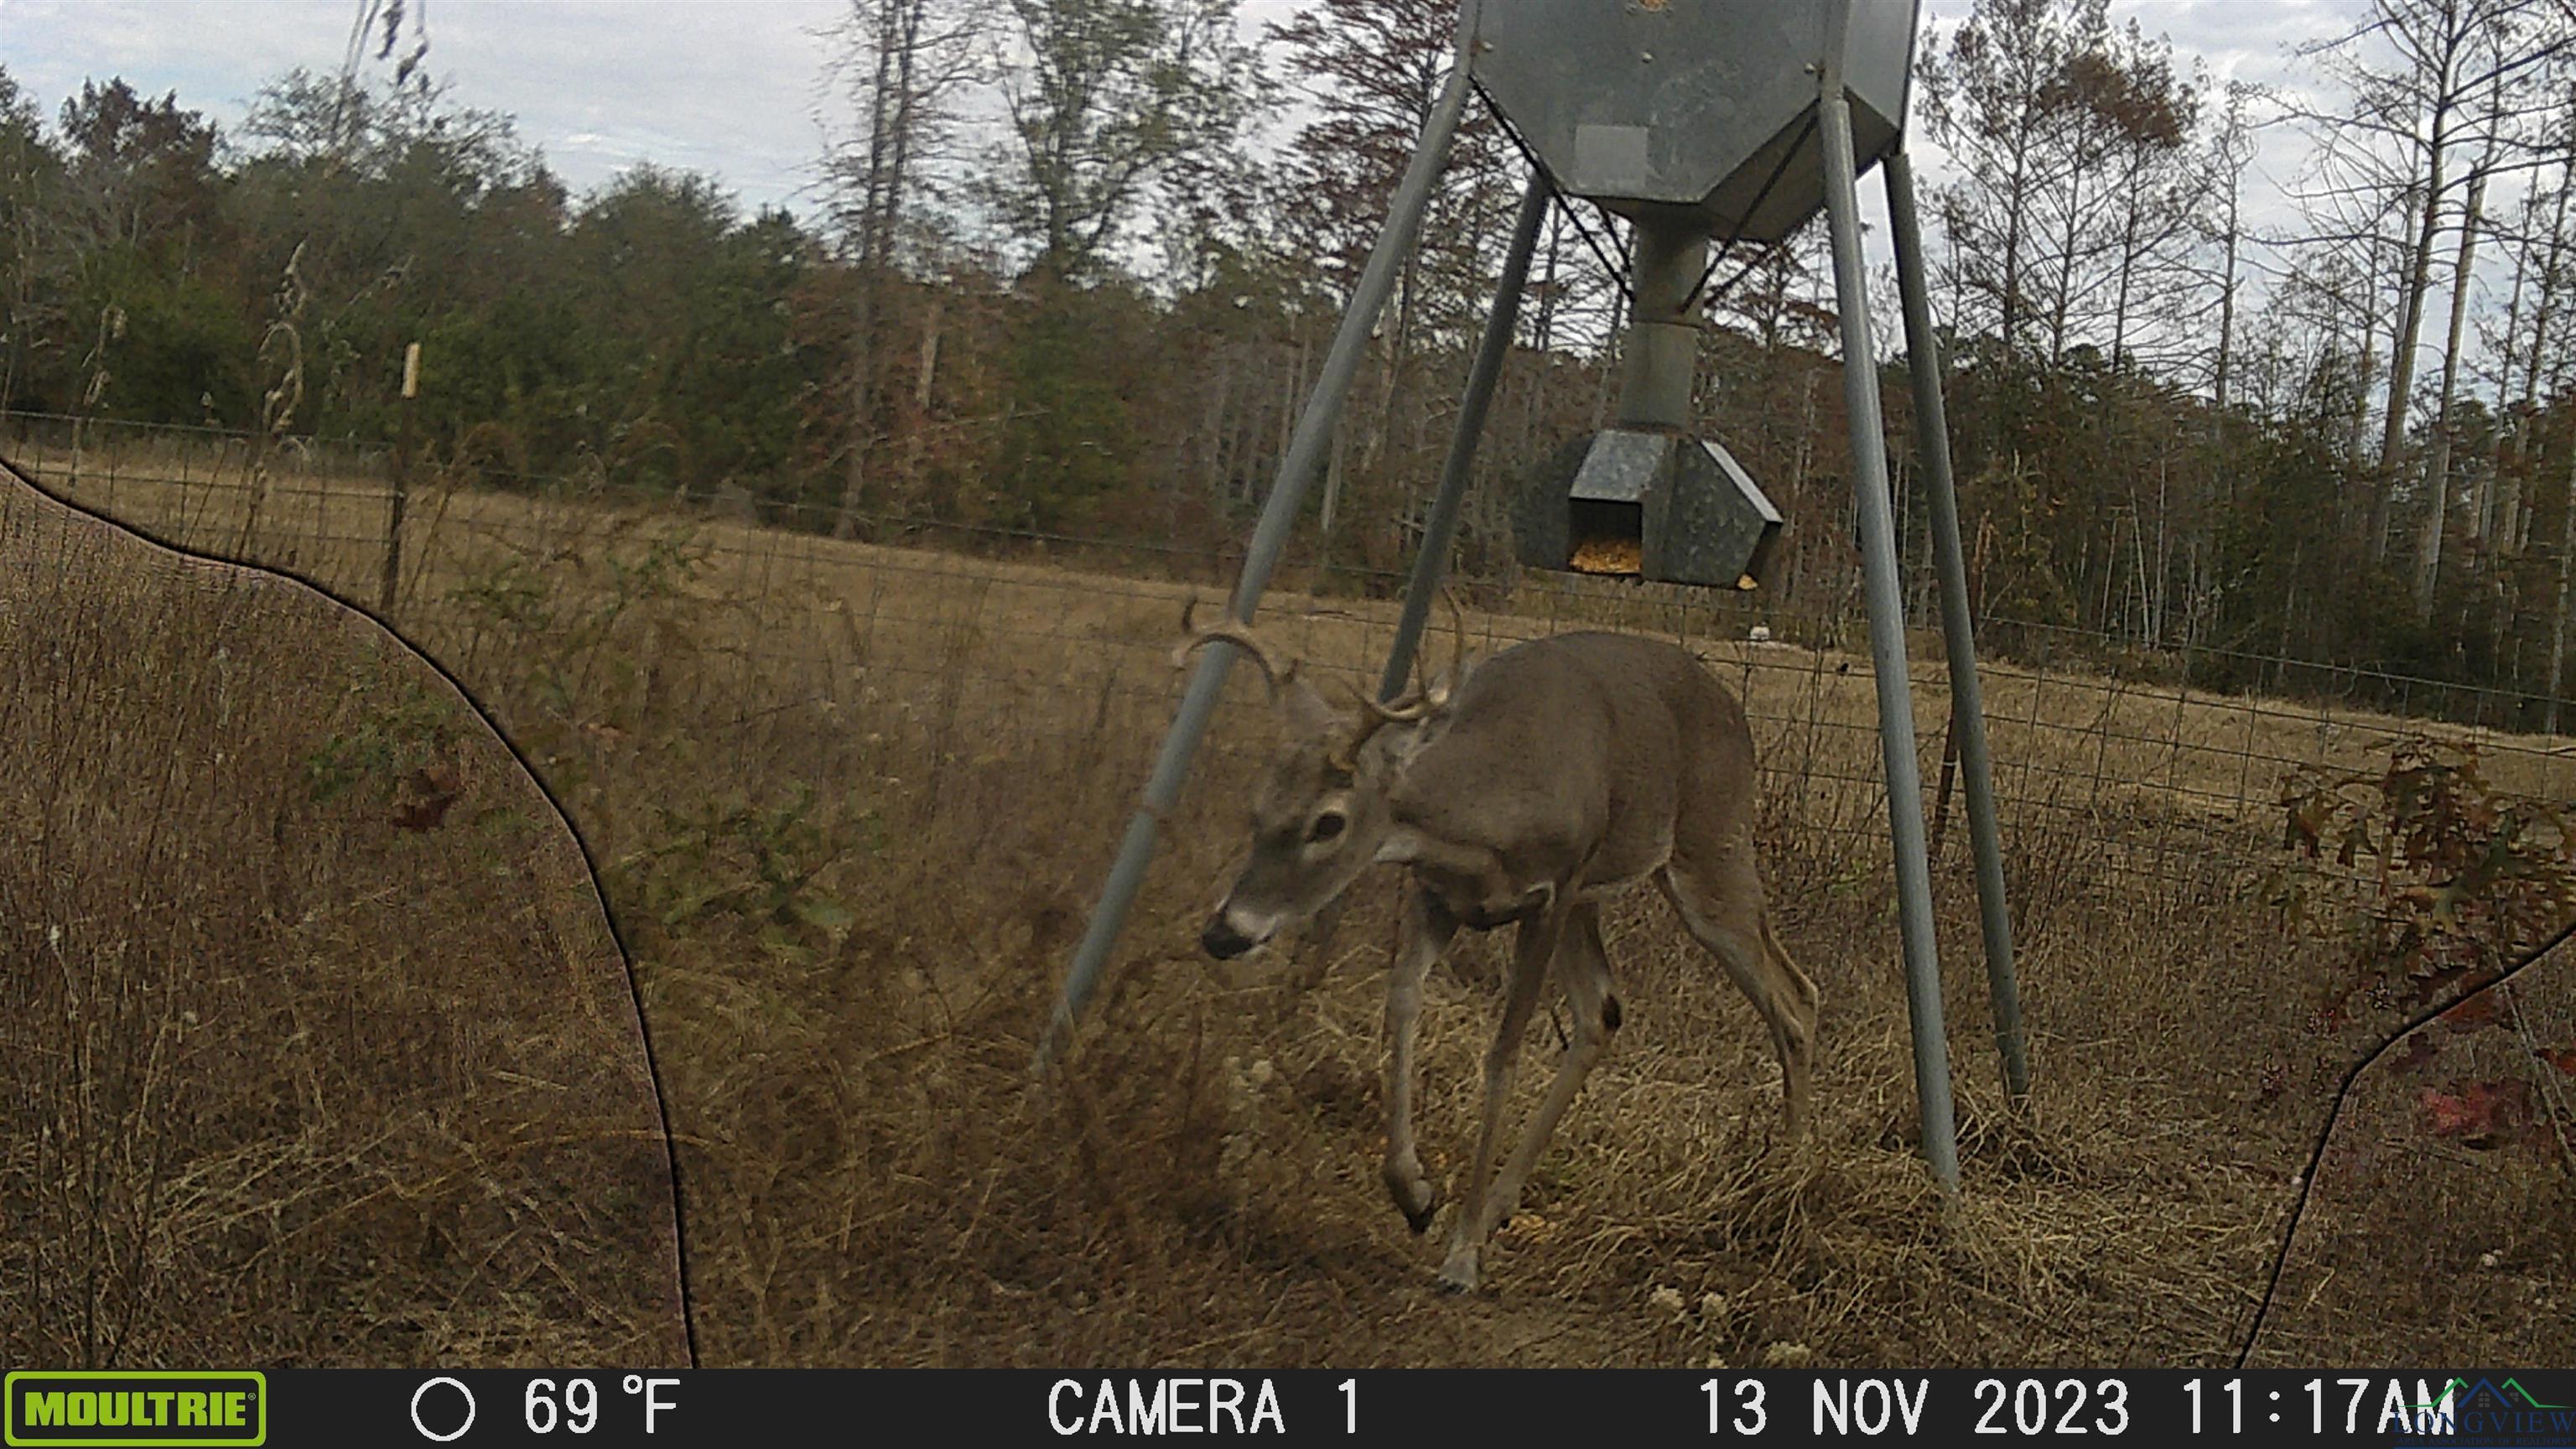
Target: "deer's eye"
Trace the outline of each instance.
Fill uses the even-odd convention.
[[[1328,812],[1317,817],[1309,831],[1308,841],[1317,843],[1331,840],[1341,834],[1346,824],[1345,816],[1337,812]]]

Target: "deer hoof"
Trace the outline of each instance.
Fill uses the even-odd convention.
[[[1473,1293],[1478,1286],[1479,1278],[1477,1263],[1472,1255],[1453,1255],[1440,1271],[1438,1281],[1441,1288],[1452,1294],[1463,1295]]]
[[[1427,1231],[1440,1205],[1440,1196],[1437,1190],[1417,1168],[1389,1162],[1384,1171],[1384,1178],[1391,1197],[1414,1234],[1420,1235]]]

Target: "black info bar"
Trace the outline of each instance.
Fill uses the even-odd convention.
[[[2553,1370],[1980,1371],[1478,1370],[1103,1371],[1099,1370],[296,1370],[179,1373],[10,1371],[6,1380],[7,1446],[64,1445],[710,1445],[733,1449],[773,1442],[857,1442],[889,1431],[957,1436],[964,1442],[1029,1443],[1200,1435],[1294,1444],[1523,1442],[1534,1436],[1616,1434],[1623,1442],[2136,1441],[2141,1443],[2576,1446],[2576,1372]]]

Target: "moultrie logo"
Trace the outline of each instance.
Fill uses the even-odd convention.
[[[146,1449],[150,1446],[260,1446],[266,1439],[265,1375],[254,1371],[12,1371],[0,1387],[6,1446],[88,1446],[92,1449]]]

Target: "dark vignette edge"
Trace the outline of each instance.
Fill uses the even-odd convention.
[[[2569,921],[2491,981],[2438,1006],[2426,1009],[2391,1032],[2377,1047],[2345,1070],[2318,1130],[2288,1221],[2284,1225],[2262,1296],[2235,1361],[2234,1370],[2243,1372],[2268,1320],[2285,1268],[2326,1151],[2349,1095],[2361,1075],[2401,1041],[2472,998],[2502,987],[2576,937],[2576,920]]]
[[[295,571],[173,545],[63,495],[7,456],[0,454],[0,469],[56,504],[168,554],[274,576],[366,618],[458,692],[474,714],[526,774],[574,842],[599,909],[616,950],[645,1055],[647,1075],[660,1128],[671,1204],[676,1275],[685,1346],[692,1369],[700,1365],[680,1167],[650,1021],[643,1005],[628,946],[602,886],[593,849],[577,823],[521,749],[472,690],[395,625],[364,606]]]

